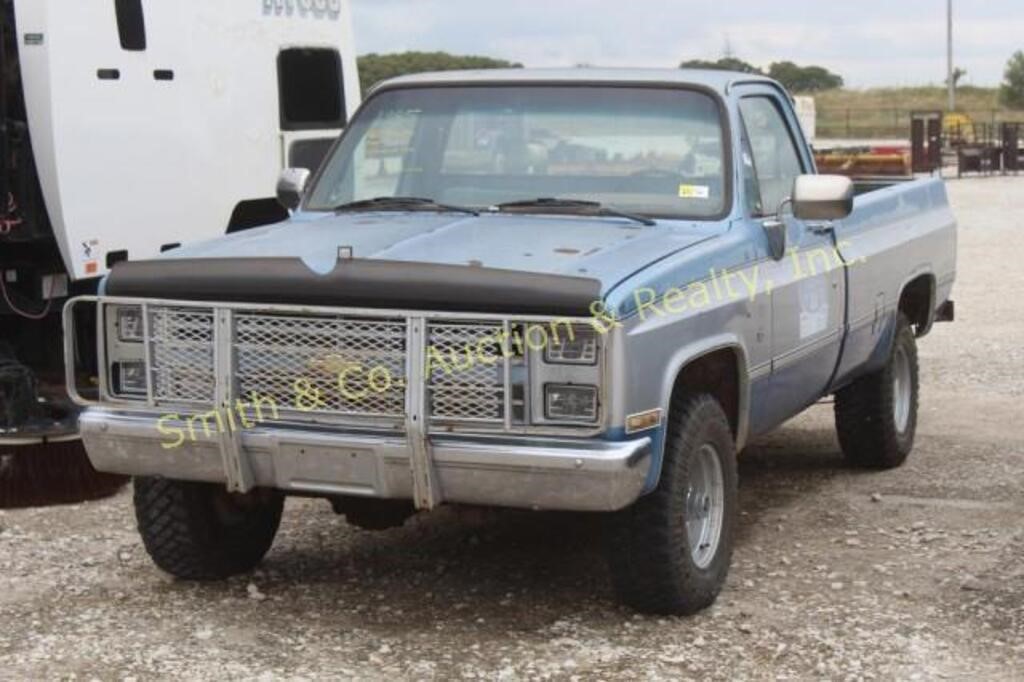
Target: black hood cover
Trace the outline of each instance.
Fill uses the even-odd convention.
[[[580,316],[589,316],[591,303],[601,298],[601,284],[597,279],[458,265],[360,259],[340,260],[332,271],[322,275],[312,271],[299,258],[182,258],[118,263],[111,271],[105,284],[105,294],[111,296],[185,300],[449,311],[466,312]]]

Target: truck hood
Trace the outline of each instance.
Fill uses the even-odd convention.
[[[360,259],[470,266],[534,273],[592,278],[601,282],[602,293],[652,263],[719,234],[716,224],[664,222],[649,227],[625,219],[497,214],[468,215],[383,212],[333,215],[303,214],[289,221],[175,249],[162,256],[170,259],[291,257],[300,259],[313,273],[326,274],[336,267],[340,247],[351,247],[353,258]]]

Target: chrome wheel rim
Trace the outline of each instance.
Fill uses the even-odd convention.
[[[705,444],[692,457],[686,493],[684,517],[692,560],[697,567],[703,569],[708,567],[716,556],[721,537],[724,514],[724,478],[718,453],[712,444]]]
[[[912,397],[912,384],[910,362],[905,349],[900,345],[896,350],[893,360],[893,412],[894,422],[898,432],[904,433],[909,425]]]

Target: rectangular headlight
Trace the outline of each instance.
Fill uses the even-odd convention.
[[[552,336],[545,345],[544,352],[544,361],[548,364],[593,365],[597,364],[598,339],[596,330],[582,327],[574,327],[570,329],[560,329],[557,334]]]
[[[545,388],[545,416],[548,420],[557,421],[596,422],[598,417],[598,390],[595,386],[548,384]]]
[[[142,314],[142,308],[138,306],[125,306],[117,308],[117,327],[119,340],[123,342],[142,342],[144,339],[144,332]]]
[[[112,367],[113,381],[115,389],[115,393],[121,396],[145,396],[147,392],[146,362],[134,361],[132,362],[115,362]]]

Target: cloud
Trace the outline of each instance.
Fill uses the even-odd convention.
[[[528,66],[568,66],[581,63],[612,66],[676,66],[682,59],[718,57],[728,44],[737,56],[759,65],[785,59],[803,63],[818,63],[839,72],[856,86],[941,82],[945,73],[945,5],[935,0],[863,0],[857,3],[799,0],[712,3],[687,0],[518,0],[504,3],[463,0],[352,0],[358,51],[444,50],[456,53],[482,54],[522,62]],[[956,63],[968,69],[970,82],[993,85],[1001,80],[1002,68],[1024,34],[1024,3],[1019,0],[990,0],[970,3],[956,0]]]

